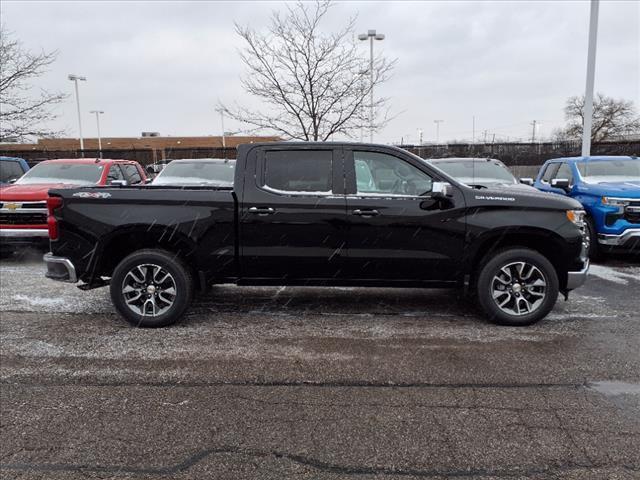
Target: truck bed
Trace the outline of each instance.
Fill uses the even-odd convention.
[[[50,195],[62,197],[65,207],[56,211],[60,234],[56,249],[58,255],[69,255],[76,259],[81,258],[77,266],[78,271],[85,272],[79,279],[90,284],[100,281],[100,277],[121,260],[122,252],[131,251],[133,247],[146,248],[156,248],[166,245],[174,246],[198,265],[206,266],[200,274],[210,276],[233,276],[236,267],[237,247],[236,215],[237,207],[237,198],[232,188],[208,186],[204,187],[134,186],[128,187],[100,188],[90,187],[60,190],[51,190]],[[207,245],[215,245],[214,250],[205,249]]]

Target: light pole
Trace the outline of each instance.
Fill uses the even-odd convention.
[[[69,74],[68,79],[74,82],[75,86],[75,92],[77,107],[77,111],[79,127],[79,134],[81,155],[84,157],[84,145],[82,131],[81,115],[79,94],[78,85],[78,80],[82,81],[86,81],[86,77],[73,74]]]
[[[97,125],[98,143],[99,157],[102,158],[102,150],[101,141],[100,124],[99,115],[104,114],[104,111],[97,110],[93,110],[89,112],[95,114],[96,118]]]
[[[385,36],[384,34],[378,33],[374,30],[368,30],[367,34],[359,34],[357,39],[364,41],[369,40],[370,42],[370,89],[370,119],[369,117],[370,125],[370,142],[373,143],[374,105],[373,101],[374,99],[373,91],[374,81],[374,75],[373,66],[374,62],[373,47],[373,43],[374,39],[379,41],[384,40]]]
[[[224,109],[220,107],[221,108],[216,108],[215,111],[219,113],[221,118],[222,138],[222,144],[223,148],[226,148],[225,130],[224,127]]]
[[[439,142],[439,127],[440,123],[444,122],[444,120],[434,120],[434,122],[436,125],[436,144],[440,143]]]
[[[599,0],[591,0],[589,33],[587,67],[586,84],[585,93],[582,147],[581,155],[585,157],[590,156],[593,104],[593,98],[597,37]]]

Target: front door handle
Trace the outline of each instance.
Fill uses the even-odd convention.
[[[353,215],[361,216],[366,217],[371,217],[380,215],[380,211],[373,209],[367,209],[365,210],[357,209],[353,211]]]
[[[260,215],[270,215],[275,213],[275,209],[270,207],[251,207],[248,209],[249,213]]]

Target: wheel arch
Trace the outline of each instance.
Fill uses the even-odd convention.
[[[97,261],[92,270],[94,278],[102,276],[110,277],[116,267],[124,258],[138,250],[147,249],[161,249],[172,253],[179,257],[193,271],[194,279],[198,278],[195,266],[195,258],[196,246],[194,242],[185,235],[167,226],[122,227],[101,240],[98,247],[99,253],[96,257]]]
[[[480,265],[487,256],[507,248],[529,248],[545,256],[552,264],[557,274],[561,290],[566,287],[568,266],[564,245],[564,240],[559,235],[552,231],[538,228],[527,228],[514,231],[508,229],[493,231],[477,239],[476,246],[470,254],[468,260],[469,269],[468,273],[470,285],[474,285],[478,275]]]

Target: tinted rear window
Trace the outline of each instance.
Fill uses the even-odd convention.
[[[265,154],[264,183],[269,188],[281,191],[295,193],[330,193],[332,189],[332,152],[328,150],[288,150],[286,151],[269,151]]]

